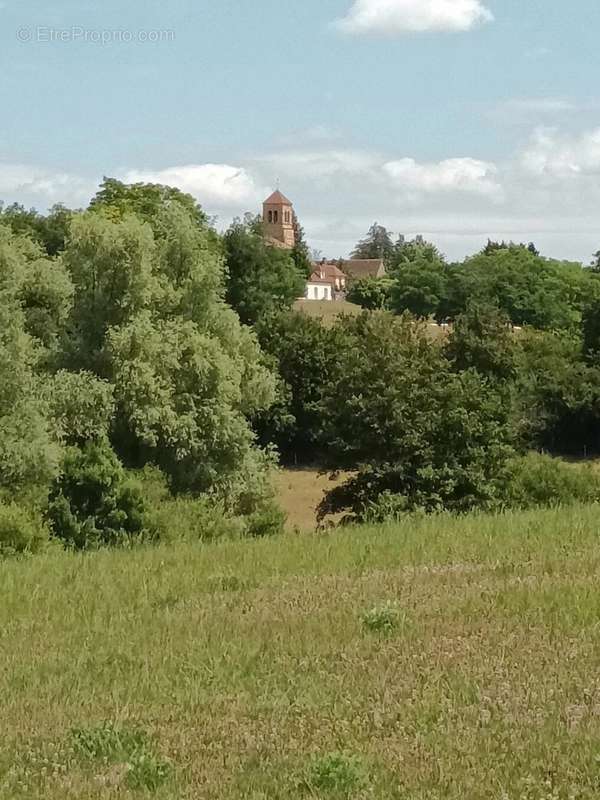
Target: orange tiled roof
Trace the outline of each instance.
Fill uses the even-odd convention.
[[[291,206],[292,205],[291,201],[286,198],[279,190],[275,190],[264,202],[264,205],[277,205],[282,204]]]

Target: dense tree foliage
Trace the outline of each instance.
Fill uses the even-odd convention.
[[[274,503],[270,474],[274,463],[310,464],[351,475],[325,498],[320,513],[339,512],[374,520],[414,511],[489,509],[552,503],[552,496],[594,501],[599,483],[581,470],[553,476],[549,459],[522,455],[532,449],[580,456],[600,453],[600,273],[596,268],[541,257],[533,245],[493,242],[463,263],[449,264],[435,246],[421,239],[393,241],[387,230],[376,223],[354,251],[357,258],[385,258],[387,276],[353,281],[347,297],[367,309],[360,317],[319,320],[290,309],[303,290],[311,261],[299,221],[294,220],[298,245],[291,251],[268,245],[260,219],[248,215],[220,235],[194,198],[174,188],[106,179],[86,211],[73,212],[58,205],[45,215],[14,205],[0,211],[0,553],[35,551],[52,535],[73,547],[87,548],[157,537],[168,540],[168,508],[200,515],[192,527],[262,536],[280,530],[284,519]],[[150,513],[134,472],[144,476],[154,470],[164,485],[164,514]],[[145,495],[152,496],[152,484],[142,477]]]
[[[244,220],[235,220],[223,238],[228,272],[227,301],[237,311],[243,323],[254,324],[264,316],[281,309],[289,308],[297,298],[303,296],[306,276],[305,254],[299,248],[294,256],[289,251],[269,246],[264,238],[260,219],[247,215]]]
[[[504,494],[507,461],[513,453],[514,438],[510,410],[492,386],[474,370],[454,372],[440,345],[431,342],[426,329],[407,316],[395,319],[386,314],[377,314],[346,321],[343,327],[349,340],[344,360],[324,394],[323,402],[329,458],[333,467],[356,471],[356,475],[330,493],[322,507],[322,513],[350,510],[362,518],[382,494],[401,496],[405,510],[420,508],[431,511],[445,508],[462,511],[475,507],[493,507]]]
[[[387,262],[392,256],[394,249],[393,241],[389,232],[385,227],[376,222],[370,228],[365,237],[358,242],[351,255],[353,259],[376,259],[380,258]]]

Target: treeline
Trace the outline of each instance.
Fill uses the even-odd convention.
[[[284,519],[273,498],[270,474],[275,463],[315,463],[332,472],[347,470],[352,477],[325,497],[320,513],[345,512],[355,519],[382,519],[413,511],[494,509],[600,498],[600,481],[593,472],[526,455],[531,450],[590,454],[600,449],[600,325],[599,278],[592,270],[542,259],[531,248],[498,244],[460,265],[450,265],[427,243],[403,243],[387,253],[388,279],[351,287],[354,298],[378,312],[340,320],[330,328],[290,309],[302,291],[311,264],[300,226],[294,252],[267,247],[257,218],[237,219],[222,237],[192,197],[167,187],[140,184],[129,186],[107,178],[87,210],[73,211],[59,205],[45,215],[13,205],[0,212],[0,552],[34,551],[52,539],[75,549],[180,536],[263,535],[281,530]],[[414,318],[432,315],[455,320],[448,336],[432,337],[430,327]],[[373,288],[384,298],[376,303],[366,299]],[[517,334],[510,323],[527,326]]]
[[[486,304],[502,310],[514,326],[529,326],[544,330],[578,331],[584,318],[595,313],[594,306],[600,296],[600,255],[596,254],[590,268],[576,262],[559,261],[541,256],[534,245],[490,241],[481,252],[458,263],[448,263],[435,246],[421,239],[408,241],[401,237],[395,244],[385,228],[376,223],[355,250],[355,256],[363,258],[383,258],[386,265],[387,277],[380,279],[363,279],[352,284],[348,299],[366,308],[388,309],[398,314],[406,311],[420,318],[433,319],[440,323],[454,320],[474,303]]]

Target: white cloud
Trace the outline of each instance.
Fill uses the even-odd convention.
[[[429,163],[419,163],[411,158],[405,158],[388,162],[383,165],[383,172],[400,188],[429,194],[436,193],[467,193],[491,196],[498,195],[501,191],[501,187],[496,178],[498,170],[494,164],[471,158],[455,158]]]
[[[556,178],[566,178],[596,176],[600,173],[600,127],[576,136],[563,135],[555,129],[549,128],[538,128],[535,132],[530,143],[521,155],[521,163],[528,172],[534,175]]]
[[[253,178],[245,168],[224,164],[190,164],[192,165],[176,166],[154,171],[129,170],[123,177],[124,182],[142,182],[161,183],[176,187],[193,195],[208,206],[214,205],[219,208],[240,207],[247,203],[252,204],[261,199],[262,191],[256,184]]]
[[[292,151],[279,152],[260,159],[256,162],[272,171],[276,176],[303,179],[309,178],[315,180],[342,175],[354,175],[373,171],[381,160],[376,155],[364,150],[340,149],[324,149],[326,150]]]
[[[491,11],[479,0],[356,0],[346,16],[337,22],[337,26],[343,31],[353,34],[370,34],[390,36],[414,32],[437,31],[466,31],[481,23],[494,20]]]
[[[0,163],[0,194],[22,197],[39,197],[49,204],[63,200],[67,202],[78,203],[87,199],[93,186],[90,182],[80,177],[64,172],[57,172],[42,168],[29,165],[19,164]]]

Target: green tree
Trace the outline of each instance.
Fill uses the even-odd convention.
[[[224,302],[224,265],[221,246],[209,224],[168,191],[147,192],[147,187],[132,187],[134,200],[141,202],[135,215],[131,214],[129,187],[117,187],[125,196],[124,205],[116,215],[108,200],[74,220],[64,258],[76,290],[65,363],[73,371],[85,370],[108,380],[113,388],[116,408],[110,439],[127,465],[159,464],[165,471],[174,490],[210,494],[227,502],[227,510],[252,509],[268,489],[268,471],[273,459],[256,446],[251,420],[274,401],[275,379],[265,365],[255,336]],[[92,393],[89,399],[95,409],[97,397]]]
[[[295,244],[292,253],[292,257],[296,266],[297,272],[305,278],[309,278],[313,269],[313,265],[310,251],[306,242],[304,229],[300,223],[298,218],[294,212],[293,217],[293,222],[295,237]]]
[[[348,301],[368,310],[383,310],[389,307],[390,300],[390,295],[394,284],[387,278],[380,279],[369,276],[351,282],[346,297]]]
[[[71,219],[75,213],[61,204],[55,204],[45,216],[34,209],[28,209],[17,203],[4,207],[0,203],[0,224],[6,225],[15,233],[29,238],[43,249],[45,254],[52,257],[58,254],[64,250],[68,236]]]
[[[394,268],[390,295],[389,308],[398,314],[408,312],[421,319],[427,319],[434,315],[438,316],[444,300],[446,291],[446,280],[443,263],[435,261],[431,261],[419,255],[415,261],[406,262]]]
[[[113,178],[105,177],[98,191],[90,203],[90,209],[107,214],[113,219],[122,219],[133,214],[148,223],[153,227],[160,218],[165,209],[177,205],[186,211],[191,220],[201,228],[206,227],[208,219],[201,207],[192,195],[183,192],[177,188],[159,184],[143,183],[127,184]]]
[[[456,321],[445,347],[446,354],[456,369],[460,371],[474,369],[482,375],[502,381],[511,381],[516,375],[516,355],[517,345],[508,316],[495,307],[473,304]]]
[[[600,452],[600,367],[584,360],[581,338],[574,332],[548,332],[529,329],[520,334],[517,339],[517,356],[515,377],[517,396],[520,408],[522,435],[527,446],[549,450],[554,453],[583,454]]]
[[[224,245],[228,276],[226,299],[239,315],[242,322],[246,324],[254,324],[262,317],[276,311],[290,307],[304,292],[305,280],[289,251],[270,246],[266,242],[257,221],[248,215],[244,221],[235,220],[224,236]]]
[[[107,443],[87,443],[82,449],[70,448],[66,452],[60,476],[53,485],[50,494],[48,508],[48,518],[53,534],[68,546],[81,550],[91,549],[103,545],[120,545],[149,535],[145,506],[139,490],[127,483],[123,468]]]
[[[43,488],[57,473],[60,456],[60,448],[51,428],[45,405],[39,396],[37,370],[40,353],[35,341],[26,331],[26,317],[20,302],[19,292],[27,266],[22,250],[22,241],[0,225],[0,488],[14,492],[25,491],[31,488]]]
[[[335,468],[356,471],[356,475],[329,493],[321,508],[321,515],[348,510],[360,518],[367,516],[370,508],[384,496],[399,496],[405,510],[420,508],[429,511],[444,509],[459,511],[496,506],[504,494],[508,461],[513,452],[514,435],[510,413],[499,394],[475,371],[453,372],[439,345],[430,341],[425,327],[417,324],[408,316],[396,318],[386,314],[372,314],[345,322],[350,341],[339,369],[324,390],[323,411],[329,455]]]
[[[323,391],[344,355],[343,333],[341,327],[326,328],[317,320],[304,314],[291,311],[266,317],[257,325],[257,333],[264,352],[270,357],[273,368],[280,377],[279,394],[276,404],[259,416],[256,425],[263,443],[272,442],[276,444],[284,460],[288,463],[316,463],[322,457],[324,445],[323,434],[323,420],[320,405]]]
[[[73,219],[70,242],[64,254],[64,261],[74,285],[75,293],[71,323],[72,331],[72,345],[71,363],[77,368],[107,371],[100,363],[106,335],[111,327],[123,325],[135,314],[150,304],[156,288],[153,278],[154,238],[150,227],[131,215],[115,222],[101,214],[87,213]]]
[[[385,227],[376,222],[370,228],[365,237],[358,242],[351,255],[352,259],[376,259],[381,258],[387,263],[393,255],[394,249],[394,245],[390,234]]]
[[[581,321],[582,311],[594,276],[579,264],[555,261],[538,256],[526,247],[511,245],[507,248],[493,249],[487,255],[480,254],[466,260],[463,264],[451,265],[447,271],[447,289],[446,298],[440,310],[441,315],[453,318],[464,312],[471,301],[497,306],[507,314],[514,325],[521,326],[526,325],[549,330],[577,328]]]

